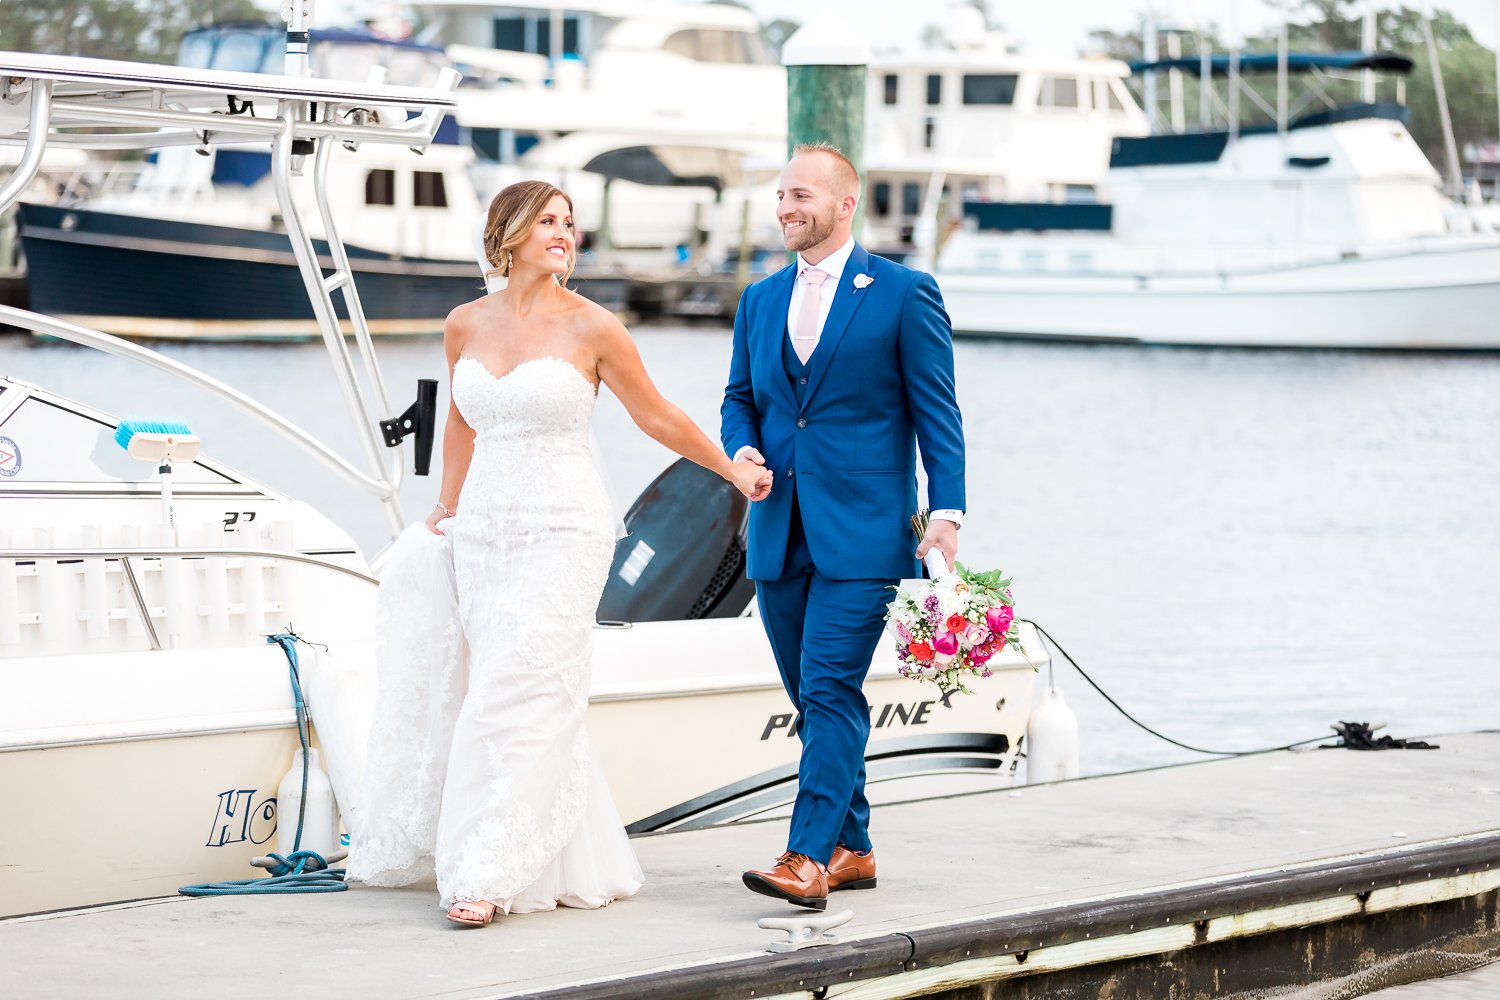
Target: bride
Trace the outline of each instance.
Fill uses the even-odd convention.
[[[588,700],[593,618],[613,556],[616,521],[588,441],[590,419],[601,382],[615,392],[637,425],[656,440],[728,480],[754,501],[769,494],[771,474],[748,461],[733,463],[652,382],[627,331],[611,313],[564,287],[577,253],[571,199],[550,184],[528,180],[502,189],[490,206],[484,234],[485,256],[507,287],[454,309],[443,327],[452,399],[443,440],[443,473],[439,501],[424,525],[410,527],[395,544],[382,576],[377,612],[380,692],[372,726],[362,806],[354,820],[349,877],[370,885],[403,885],[434,877],[449,919],[463,925],[487,925],[495,914],[599,905],[636,893],[643,879],[583,725]]]

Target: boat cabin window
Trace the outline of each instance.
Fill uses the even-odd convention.
[[[155,463],[131,459],[115,441],[113,426],[34,397],[24,401],[0,427],[0,434],[14,442],[19,455],[18,470],[8,482],[149,483],[157,481]],[[173,483],[224,484],[234,482],[196,463],[173,466]]]
[[[493,21],[493,49],[551,55],[551,13],[539,15],[520,15],[496,16]],[[580,55],[579,38],[579,18],[575,15],[565,15],[563,19],[563,55]]]
[[[908,216],[915,216],[919,214],[921,205],[921,185],[915,182],[907,182],[902,185],[902,214]]]
[[[443,175],[439,172],[427,171],[414,171],[413,176],[414,188],[413,197],[415,207],[425,207],[446,208],[447,204]]]
[[[1124,113],[1126,109],[1109,79],[1097,79],[1095,83],[1095,97],[1094,106],[1096,110],[1102,110],[1106,108],[1111,112]]]
[[[387,169],[377,169],[367,172],[365,183],[365,201],[367,205],[393,206],[395,202],[395,175],[393,170]]]
[[[942,78],[941,74],[928,74],[926,84],[926,104],[930,106],[935,106],[941,104]]]
[[[1061,77],[1043,77],[1037,106],[1044,107],[1073,108],[1079,107],[1079,91],[1077,79]]]
[[[891,186],[889,182],[882,181],[874,183],[871,189],[872,212],[875,217],[884,218],[889,214],[891,205]]]
[[[883,77],[883,103],[886,105],[894,105],[898,103],[898,83],[899,79],[896,74],[885,74]]]
[[[964,74],[963,79],[963,104],[968,105],[1010,105],[1014,101],[1018,76],[1014,74]]]
[[[266,55],[264,47],[265,37],[264,33],[226,32],[221,38],[214,56],[214,68],[218,69],[251,72],[261,71]]]
[[[183,36],[179,46],[178,65],[193,68],[207,68],[211,60],[214,46],[212,37],[206,34],[191,32]]]
[[[698,62],[724,64],[762,64],[770,61],[759,38],[747,32],[716,29],[682,29],[668,36],[662,46],[664,50]]]
[[[924,120],[923,147],[929,149],[934,148],[935,138],[936,118],[929,116]]]

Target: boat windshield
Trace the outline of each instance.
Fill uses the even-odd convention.
[[[5,445],[0,447],[2,471],[14,482],[136,483],[156,481],[156,464],[130,458],[116,442],[114,426],[35,397],[24,401],[0,426]],[[173,478],[180,484],[229,484],[235,481],[195,462],[173,467]]]
[[[187,67],[246,72],[282,73],[284,61],[284,44],[280,33],[268,31],[265,26],[255,25],[241,28],[228,27],[190,32],[183,37],[179,51],[178,64]]]

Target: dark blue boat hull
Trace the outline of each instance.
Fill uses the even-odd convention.
[[[26,259],[31,309],[45,314],[103,321],[92,325],[148,336],[156,320],[163,336],[303,336],[316,334],[314,314],[286,234],[71,208],[22,203],[19,207],[20,235]],[[474,263],[393,257],[350,245],[348,251],[360,300],[373,332],[404,333],[439,332],[446,315],[456,306],[483,294],[483,282]],[[569,282],[581,292],[609,307],[625,298],[625,279],[602,276]],[[314,241],[326,271],[332,269],[325,242]],[[348,319],[341,294],[332,295],[339,317]]]

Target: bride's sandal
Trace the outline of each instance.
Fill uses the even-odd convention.
[[[447,912],[447,920],[463,926],[484,926],[491,923],[497,911],[498,907],[494,904],[484,900],[477,901],[459,901]]]

